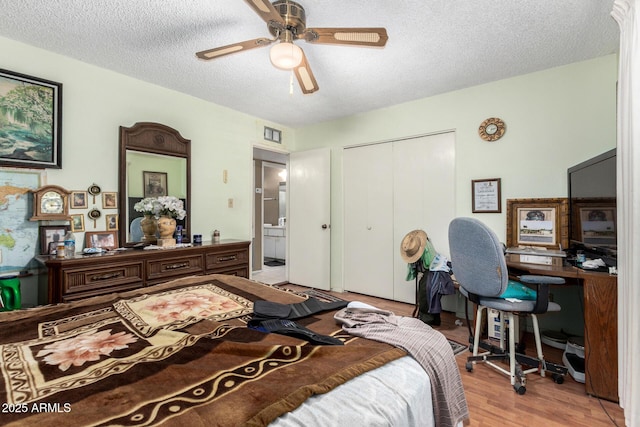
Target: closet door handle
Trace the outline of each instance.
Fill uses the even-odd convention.
[[[320,227],[322,227],[322,229],[326,229],[330,227],[328,226],[330,225],[324,224]]]

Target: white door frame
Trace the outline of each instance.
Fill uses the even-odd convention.
[[[255,184],[255,161],[258,160],[269,163],[277,163],[285,165],[285,169],[289,174],[289,152],[285,150],[269,147],[254,144],[251,151],[251,167],[254,172],[252,176],[249,193],[249,198],[252,202],[252,212],[251,219],[252,239],[255,239],[256,234],[264,235],[264,200],[261,207],[263,220],[259,224],[259,231],[255,226],[255,214],[256,210],[255,201],[255,193],[256,189]],[[250,278],[253,273],[253,249],[250,252]],[[264,260],[264,243],[260,254],[262,267]],[[285,280],[289,278],[289,269],[288,264],[285,267]],[[289,233],[287,229],[285,238],[287,242],[285,246],[288,251],[288,245]],[[289,204],[288,200],[289,196],[289,192],[287,190],[287,217],[289,214]],[[256,148],[263,154],[257,158],[255,154]],[[263,172],[264,166],[261,169]],[[261,195],[261,200],[264,198]]]

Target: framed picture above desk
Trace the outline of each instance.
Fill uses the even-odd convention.
[[[567,248],[569,244],[568,233],[568,198],[535,198],[531,199],[507,199],[507,247],[524,246],[530,246],[543,247],[551,249],[560,249]]]

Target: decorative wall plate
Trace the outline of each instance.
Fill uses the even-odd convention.
[[[478,130],[480,136],[483,140],[488,141],[495,141],[501,138],[504,134],[506,130],[506,125],[501,119],[497,118],[489,118],[482,122]]]

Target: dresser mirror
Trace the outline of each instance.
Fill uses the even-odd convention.
[[[182,200],[187,214],[185,218],[176,222],[184,227],[184,235],[188,238],[191,233],[190,218],[191,214],[190,203],[191,176],[190,169],[190,141],[182,137],[178,131],[162,124],[147,122],[140,122],[131,127],[120,127],[119,154],[119,186],[118,199],[120,212],[119,231],[119,240],[122,246],[130,246],[142,240],[137,218],[141,218],[143,214],[134,210],[134,205],[145,197],[173,196]]]

